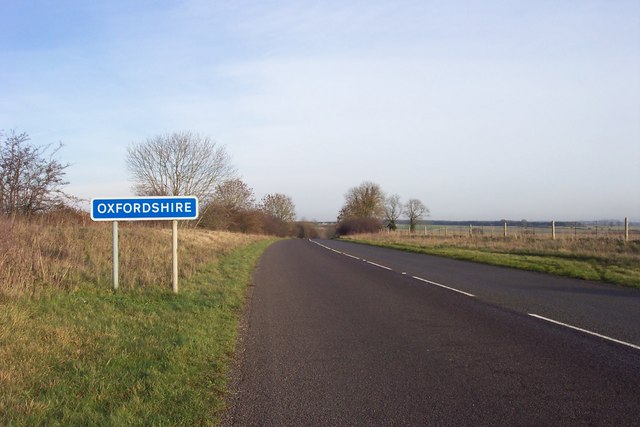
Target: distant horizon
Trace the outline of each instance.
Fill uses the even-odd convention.
[[[591,219],[583,217],[580,219],[553,218],[549,219],[521,218],[507,218],[503,217],[474,219],[470,219],[470,217],[459,216],[456,218],[433,217],[429,216],[420,219],[420,222],[437,221],[444,221],[465,223],[466,222],[497,222],[505,220],[509,222],[520,222],[523,220],[533,223],[539,223],[555,221],[558,222],[577,222],[582,223],[609,222],[614,221],[623,223],[625,216],[617,218],[605,218]],[[297,215],[296,221],[306,221],[322,223],[336,223],[339,211],[337,210],[334,217],[330,219],[325,219],[309,218]],[[114,196],[110,195],[97,195],[92,198],[111,198],[140,197],[130,194],[125,195]],[[87,199],[82,201],[78,208],[89,213],[90,211],[89,200]],[[627,216],[630,224],[640,224],[640,216],[635,217]],[[409,221],[402,216],[398,221],[403,222]]]
[[[550,225],[554,220],[556,224],[565,223],[591,224],[600,223],[609,223],[614,222],[618,226],[624,225],[624,218],[620,219],[608,219],[590,220],[586,219],[580,220],[568,220],[564,219],[548,220],[543,220],[525,219],[528,224],[538,224],[547,223]],[[420,219],[417,224],[423,224],[431,222],[441,222],[454,223],[463,225],[471,223],[503,223],[505,220],[509,223],[521,223],[523,219],[518,220],[510,219],[481,220],[473,219],[456,220],[446,219],[436,219],[428,218],[426,219]],[[337,223],[337,220],[329,220],[325,221],[317,220],[308,220],[309,222],[324,223]],[[640,226],[640,220],[633,220],[628,217],[629,225]],[[399,219],[396,223],[407,224],[410,222],[406,219]],[[300,222],[305,220],[296,220]]]
[[[510,219],[506,218],[502,219],[486,220],[473,220],[469,219],[461,220],[435,219],[423,219],[420,221],[449,222],[463,223],[466,222],[504,222],[505,220],[509,223],[519,223],[524,220],[528,223],[551,223],[553,220],[557,223],[570,223],[574,222],[579,223],[584,223],[588,224],[600,222],[605,223],[609,222],[614,222],[618,224],[624,224],[624,217],[621,219],[599,219],[595,220],[585,219],[579,220],[581,219],[572,220],[574,219],[542,219],[544,220],[522,218],[524,219]],[[627,217],[629,221],[629,224],[640,224],[640,220],[633,220]],[[401,220],[405,222],[409,220]]]

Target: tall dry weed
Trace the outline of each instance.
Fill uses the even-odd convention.
[[[50,220],[9,219],[5,217],[0,219],[0,294],[7,296],[34,295],[45,289],[72,289],[82,286],[109,286],[112,281],[112,229],[110,223],[95,223],[76,218],[70,220],[60,217]],[[125,289],[168,285],[171,275],[171,232],[169,224],[153,227],[138,223],[126,223],[119,226],[120,287]],[[215,261],[216,257],[235,247],[252,242],[263,237],[192,229],[179,229],[179,255],[180,276],[184,278],[193,274],[199,266]]]

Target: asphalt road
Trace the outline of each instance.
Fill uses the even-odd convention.
[[[640,292],[586,282],[333,241],[284,240],[268,248],[255,272],[238,366],[234,374],[225,424],[247,426],[332,425],[637,425],[640,421],[640,357],[639,338]],[[536,317],[532,314],[586,330],[580,331]]]

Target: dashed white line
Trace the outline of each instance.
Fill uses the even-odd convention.
[[[333,250],[333,249],[327,246],[313,240],[309,239],[309,241],[326,249]]]
[[[532,313],[528,313],[529,316],[571,329],[604,339],[612,342],[630,347],[637,350],[640,350],[640,346],[620,340],[588,330],[564,323]],[[391,268],[357,257],[347,253],[338,251],[313,240],[309,239],[309,241],[329,250],[348,257],[365,262],[371,265],[391,271],[393,271]],[[446,289],[471,297],[475,297],[476,295],[463,291],[435,282],[416,276],[411,276],[416,280]],[[407,272],[401,272],[402,275],[407,275]]]
[[[607,340],[633,348],[640,351],[640,346],[616,339],[594,332],[581,328],[564,323],[548,318],[538,315],[532,313],[528,313],[528,315],[545,321],[566,327],[575,330],[598,337]]]
[[[340,252],[336,250],[313,240],[309,239],[309,241],[334,252],[339,253],[346,256],[369,264],[389,271],[393,271],[393,269],[389,267],[375,263],[371,261],[354,256],[345,252]],[[475,295],[470,293],[453,288],[442,284],[438,283],[416,276],[412,276],[414,279],[433,285],[447,289],[470,297],[475,297]],[[407,275],[407,272],[401,272],[402,275]]]
[[[389,270],[390,271],[394,271],[390,268],[376,263],[370,261],[366,261],[367,263],[383,269]]]
[[[414,279],[433,285],[447,289],[452,291],[457,292],[470,297],[475,297],[475,295],[470,293],[453,288],[445,285],[441,284],[428,280],[422,278],[417,276],[412,276]]]
[[[340,254],[342,254],[343,253],[339,251],[327,246],[313,240],[309,239],[307,239],[311,242],[317,245],[334,252]]]

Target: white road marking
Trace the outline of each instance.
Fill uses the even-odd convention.
[[[627,346],[640,351],[640,346],[633,344],[604,335],[581,328],[564,323],[532,313],[528,313],[528,315],[548,322],[569,328],[619,344]],[[340,252],[313,240],[309,239],[309,241],[332,251],[357,260],[361,260],[369,264],[391,271],[393,271],[391,268],[362,259],[344,252]],[[463,291],[435,282],[416,276],[412,276],[412,278],[423,282],[450,290],[470,297],[474,297],[476,295]],[[407,275],[407,272],[401,272],[402,275]]]
[[[393,271],[392,268],[369,261],[360,258],[352,255],[345,252],[339,252],[331,248],[313,240],[309,239],[309,241],[318,245],[322,247],[341,254],[351,258],[365,262],[371,265],[391,271]],[[470,293],[459,290],[445,285],[441,284],[416,276],[412,276],[413,278],[426,283],[440,287],[471,297],[475,297],[475,295]],[[401,275],[407,275],[407,272],[402,272]]]
[[[640,346],[636,345],[623,341],[619,340],[597,333],[574,326],[541,316],[535,314],[529,313],[527,314],[531,316],[552,323],[559,325],[582,332],[588,334],[607,340],[633,348],[640,351]]]
[[[415,279],[426,283],[444,288],[452,291],[457,292],[470,297],[475,297],[475,295],[470,293],[469,293],[441,284],[428,280],[422,278],[417,276],[411,276]]]
[[[381,268],[391,271],[394,271],[390,268],[376,263],[370,261],[366,261],[367,263],[375,266]]]
[[[339,251],[322,244],[318,242],[314,241],[310,239],[307,239],[311,242],[324,248],[332,251],[339,254],[341,254],[343,253]]]
[[[318,242],[314,241],[310,239],[309,240],[309,241],[326,249],[333,250],[333,249],[329,247]]]

